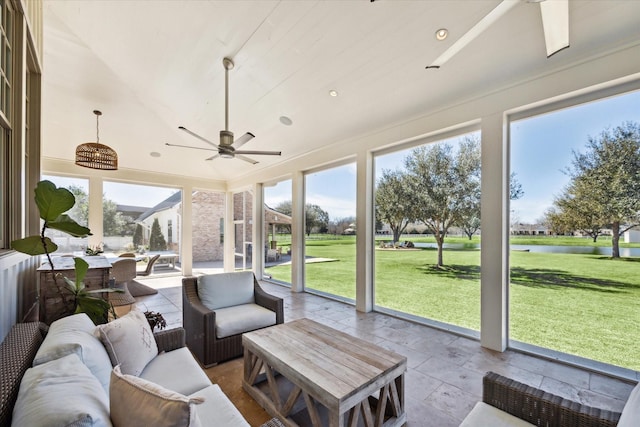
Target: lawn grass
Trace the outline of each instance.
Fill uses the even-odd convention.
[[[516,340],[640,371],[640,300],[640,259],[626,258],[616,260],[600,255],[556,254],[511,251],[510,317],[510,338]],[[375,250],[375,303],[380,306],[476,330],[480,328],[480,250],[444,250],[444,269],[434,268],[437,252],[433,249],[411,250]],[[337,259],[333,262],[306,264],[306,287],[349,298],[355,300],[355,239],[342,237],[337,240],[307,240],[306,251],[307,256]],[[269,273],[279,280],[290,280],[290,265],[268,268]]]

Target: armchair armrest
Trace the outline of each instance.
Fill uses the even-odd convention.
[[[207,356],[210,352],[211,343],[214,343],[216,339],[215,332],[215,325],[216,313],[202,304],[197,293],[197,277],[185,277],[183,280],[183,326],[186,331],[186,344],[201,362],[207,360]]]
[[[502,376],[493,372],[488,372],[483,379],[483,401],[499,409],[534,425],[555,426],[560,427],[571,426],[592,427],[616,427],[621,413],[591,407],[555,395]]]
[[[158,352],[166,351],[165,352],[174,350],[185,346],[185,330],[182,328],[175,328],[167,330],[155,332],[154,335],[158,348]]]
[[[255,303],[272,311],[276,312],[276,324],[280,324],[284,322],[284,314],[283,299],[279,297],[274,296],[265,292],[254,278],[254,291]]]

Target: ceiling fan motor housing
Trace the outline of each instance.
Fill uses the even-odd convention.
[[[226,130],[221,130],[220,133],[220,145],[223,146],[230,146],[233,144],[234,140],[234,136],[233,132]]]

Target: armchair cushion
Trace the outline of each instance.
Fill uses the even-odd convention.
[[[623,409],[618,423],[618,427],[630,427],[637,426],[638,420],[640,420],[640,383],[638,383],[632,391]]]
[[[149,362],[140,375],[141,378],[182,394],[188,395],[209,386],[211,382],[204,371],[200,367],[197,363],[188,363],[193,357],[188,348],[184,347],[172,351],[161,353],[150,362]],[[188,377],[188,381],[184,380]]]
[[[253,272],[249,271],[205,275],[198,277],[198,295],[203,305],[212,310],[255,302],[254,297],[254,277]]]
[[[217,338],[223,338],[262,328],[276,324],[276,313],[256,304],[251,303],[223,308],[216,310],[216,334]]]
[[[497,427],[531,427],[533,425],[495,407],[483,402],[478,402],[467,416],[459,427],[482,427],[486,426]]]

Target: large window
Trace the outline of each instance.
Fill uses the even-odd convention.
[[[235,269],[240,270],[251,270],[251,263],[254,250],[252,240],[253,225],[252,216],[253,194],[250,190],[233,193],[233,212]]]
[[[10,190],[17,189],[17,183],[12,183],[13,179],[10,175],[9,171],[11,159],[10,153],[11,139],[11,109],[12,99],[11,95],[13,60],[12,49],[14,37],[14,14],[10,1],[4,0],[0,2],[0,122],[0,245],[0,249],[7,248],[9,244],[9,212],[7,208],[9,204]]]
[[[285,180],[272,185],[264,185],[264,200],[265,204],[264,211],[265,240],[268,248],[265,254],[265,274],[272,279],[289,284],[291,283],[291,237],[292,215],[292,180]]]
[[[635,370],[640,370],[638,306],[640,295],[640,237],[638,232],[640,205],[640,91],[512,121],[510,125],[511,141],[511,169],[522,186],[523,197],[511,202],[510,303],[510,337],[512,346],[532,345]]]
[[[377,309],[398,312],[478,331],[480,327],[480,147],[479,134],[472,133],[375,157],[375,183],[376,244],[375,253],[375,304]]]
[[[102,200],[103,216],[103,244],[105,253],[116,254],[123,252],[148,252],[168,251],[179,253],[179,237],[182,194],[180,190],[164,187],[121,183],[105,181],[103,185],[103,196]]]
[[[355,213],[356,187],[355,164],[345,165],[305,175],[305,285],[307,289],[311,289],[355,301],[356,242],[355,238],[356,228]]]

